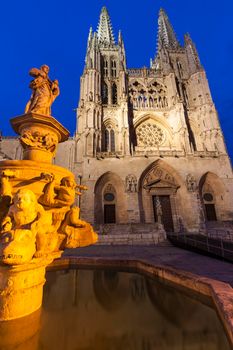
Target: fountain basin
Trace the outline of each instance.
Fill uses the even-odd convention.
[[[119,350],[132,349],[136,350],[153,349],[173,350],[180,349],[186,350],[197,349],[203,349],[230,350],[226,335],[210,298],[196,293],[191,293],[186,290],[180,290],[173,285],[166,283],[160,279],[117,269],[97,269],[93,270],[61,267],[47,272],[43,303],[39,323],[37,314],[31,315],[27,318],[37,320],[38,329],[33,328],[34,334],[30,331],[30,327],[25,318],[12,321],[16,327],[22,331],[22,342],[17,334],[14,345],[13,337],[0,339],[0,347],[4,347],[8,350],[19,350],[27,348],[33,350],[40,348],[47,350],[110,350]],[[3,328],[8,335],[7,329],[11,326],[11,321],[0,323],[0,333]],[[26,325],[30,338],[26,340],[21,326]]]

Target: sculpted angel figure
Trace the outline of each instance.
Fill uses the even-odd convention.
[[[60,92],[59,87],[58,80],[51,81],[48,75],[49,71],[49,67],[47,65],[43,65],[39,68],[33,68],[29,71],[29,75],[34,78],[30,83],[29,87],[32,89],[32,94],[30,99],[25,108],[25,113],[32,112],[48,116],[51,115],[51,106],[54,101]]]

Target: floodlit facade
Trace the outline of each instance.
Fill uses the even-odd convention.
[[[162,210],[162,221],[166,231],[184,231],[197,232],[205,228],[207,222],[231,221],[233,217],[232,208],[233,183],[232,169],[214,103],[212,99],[205,71],[201,64],[195,45],[189,35],[185,35],[184,45],[180,44],[164,10],[160,10],[158,22],[158,46],[156,55],[149,68],[144,67],[140,69],[128,68],[126,64],[126,54],[121,31],[116,42],[107,9],[104,7],[101,12],[97,31],[89,33],[84,70],[81,78],[80,97],[77,112],[77,128],[75,137],[59,146],[55,163],[67,167],[75,173],[78,182],[88,186],[89,190],[81,197],[81,211],[84,219],[94,224],[152,224],[158,220],[158,210]],[[10,138],[3,138],[1,145],[2,158],[19,158],[21,150],[17,140]]]

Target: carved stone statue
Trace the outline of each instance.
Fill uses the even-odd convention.
[[[162,213],[163,215],[162,211],[162,207],[159,199],[157,196],[156,201],[156,206],[157,222],[160,224],[162,224]]]
[[[11,124],[14,130],[20,137],[20,141],[23,148],[23,160],[2,160],[0,166],[0,305],[0,320],[10,320],[23,317],[32,313],[39,309],[41,305],[43,292],[43,286],[45,282],[45,269],[54,259],[59,258],[65,248],[74,248],[95,243],[98,238],[91,225],[80,219],[80,207],[73,207],[76,195],[81,195],[81,191],[88,188],[76,184],[74,176],[69,170],[53,164],[53,160],[58,144],[67,140],[69,136],[69,131],[55,119],[51,115],[51,105],[59,93],[58,80],[51,81],[48,76],[49,67],[44,65],[39,68],[32,68],[29,73],[33,78],[30,84],[32,94],[25,110],[25,114],[11,119]]]
[[[68,248],[73,248],[85,246],[90,244],[94,244],[98,239],[98,237],[91,226],[91,225],[86,222],[79,219],[80,212],[80,208],[76,207],[74,207],[68,211],[63,222],[61,226],[61,232],[65,234],[66,236],[64,243],[65,247]]]
[[[126,178],[125,182],[125,186],[126,192],[137,192],[137,179],[135,175],[128,175]]]
[[[56,184],[56,180],[52,174],[41,174],[42,178],[46,179],[49,183],[45,185],[44,192],[43,190],[44,194],[39,198],[39,202],[43,205],[47,206],[51,208],[58,208],[70,206],[74,203],[75,199],[75,190],[77,186],[73,178],[71,177],[66,177],[62,178],[60,184]]]
[[[32,90],[32,94],[30,99],[25,108],[25,113],[33,112],[38,114],[47,115],[47,116],[51,115],[51,106],[55,99],[60,93],[58,82],[58,80],[51,81],[48,75],[49,71],[49,67],[46,65],[42,65],[39,69],[33,68],[29,71],[29,75],[35,79],[30,82],[29,86]]]
[[[42,232],[48,232],[48,227],[52,225],[51,215],[45,212],[44,208],[38,203],[35,194],[30,190],[25,188],[18,191],[13,198],[13,203],[8,212],[7,216],[2,220],[0,242],[0,251],[1,261],[7,264],[14,265],[22,264],[30,261],[35,253],[36,251],[36,235]]]
[[[191,174],[188,174],[186,178],[186,185],[189,192],[193,192],[195,191],[197,186],[195,177]]]

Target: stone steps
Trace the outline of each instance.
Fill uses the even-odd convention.
[[[113,234],[103,235],[99,235],[99,240],[97,244],[102,245],[151,245],[160,244],[164,243],[165,237],[166,236],[162,233],[158,233],[154,234],[119,234],[115,235]]]
[[[99,237],[99,245],[155,245],[162,243],[166,238],[166,234],[162,226],[155,223],[156,224],[115,224],[95,225],[94,229],[98,233]]]

